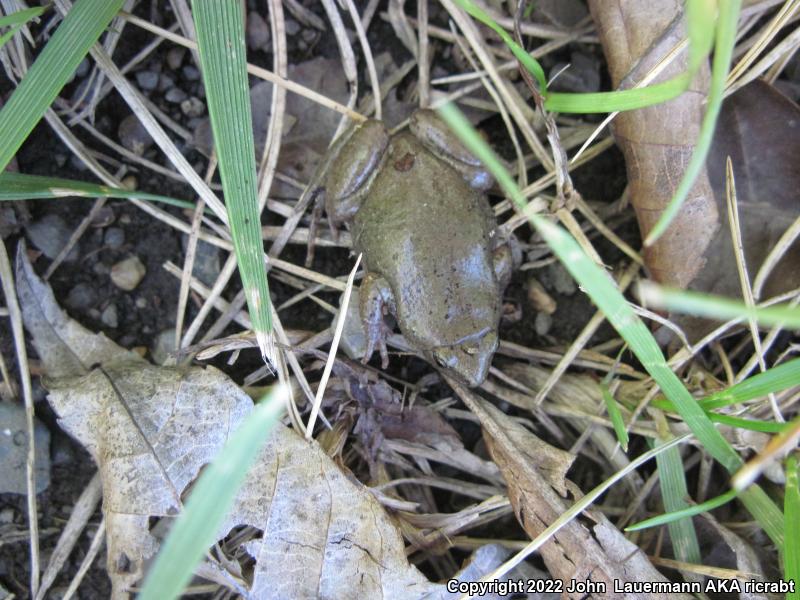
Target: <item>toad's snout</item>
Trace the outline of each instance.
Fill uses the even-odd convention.
[[[496,333],[488,330],[479,337],[470,339],[454,345],[434,348],[431,353],[434,362],[442,369],[470,387],[476,387],[482,384],[486,378],[494,353],[498,346],[498,339]]]

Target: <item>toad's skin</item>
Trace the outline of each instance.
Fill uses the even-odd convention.
[[[360,289],[360,313],[367,334],[366,362],[378,346],[385,369],[388,362],[385,338],[389,330],[383,318],[386,312],[395,316],[400,329],[410,345],[441,370],[472,387],[484,382],[497,345],[502,293],[510,277],[512,262],[508,244],[498,239],[495,218],[484,192],[493,183],[490,177],[432,111],[420,110],[412,116],[410,129],[390,137],[383,124],[372,119],[348,131],[332,147],[314,180],[332,224],[350,223],[355,252],[362,252],[367,274]]]

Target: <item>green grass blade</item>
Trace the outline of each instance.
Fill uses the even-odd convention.
[[[617,438],[624,452],[627,452],[628,448],[629,438],[625,423],[617,402],[611,394],[606,382],[601,382],[601,394],[606,405],[607,411]]]
[[[719,15],[710,86],[707,102],[707,107],[693,154],[673,197],[644,242],[645,246],[652,245],[667,229],[680,210],[705,163],[710,150],[715,127],[721,109],[726,81],[734,48],[741,0],[731,0],[718,3]]]
[[[25,26],[28,21],[41,15],[47,7],[37,7],[21,10],[2,17],[0,17],[0,27],[8,26],[11,28],[0,36],[0,49],[7,42],[21,29]]]
[[[715,393],[701,400],[700,405],[706,410],[712,410],[766,396],[771,393],[779,392],[800,384],[800,357],[792,360],[752,376],[741,382],[724,390]]]
[[[194,568],[211,545],[249,469],[266,440],[267,436],[284,409],[286,391],[282,388],[277,388],[263,401],[259,403],[241,426],[230,438],[220,453],[202,473],[189,496],[182,513],[177,519],[145,581],[139,600],[159,600],[177,598],[191,578]]]
[[[736,496],[735,489],[697,505],[690,506],[686,508],[647,519],[625,528],[625,532],[632,532],[666,524],[682,519],[689,518],[710,511],[723,505],[733,500]]]
[[[540,64],[515,42],[512,37],[487,14],[470,0],[455,0],[457,4],[475,19],[494,30],[524,67],[533,74],[545,96],[545,107],[552,111],[570,113],[599,113],[630,110],[641,108],[670,100],[678,96],[686,90],[697,70],[708,55],[714,41],[716,9],[715,3],[704,0],[688,0],[687,5],[687,29],[690,42],[689,69],[683,74],[666,81],[640,88],[594,93],[557,93],[546,91],[546,79],[544,71]]]
[[[470,0],[454,0],[459,6],[475,19],[494,30],[524,67],[535,77],[539,86],[539,91],[543,93],[546,91],[546,79],[544,71],[540,64],[512,39],[513,38],[488,15]]]
[[[701,408],[707,412],[735,404],[740,404],[800,385],[800,358],[796,358],[748,378],[741,382],[728,388],[707,396],[698,402]],[[668,400],[656,399],[651,402],[651,406],[663,410],[675,412],[675,406]]]
[[[548,93],[545,102],[545,107],[549,110],[557,112],[583,114],[601,113],[632,110],[649,106],[670,100],[678,96],[686,90],[691,80],[688,75],[680,75],[667,81],[643,87],[609,92],[581,93]]]
[[[673,447],[656,457],[662,498],[666,511],[673,513],[690,508],[687,502],[688,492],[683,464],[678,447]],[[690,563],[701,563],[701,558],[699,545],[691,517],[682,517],[671,520],[668,525],[673,551],[678,560]]]
[[[695,73],[710,54],[716,38],[717,0],[687,0],[685,7],[685,15],[687,34],[690,44],[689,62],[688,73]]]
[[[154,201],[183,208],[195,208],[194,203],[166,196],[139,191],[113,187],[81,181],[8,172],[0,173],[0,201],[64,198],[75,197],[104,197],[126,199],[136,199]]]
[[[709,453],[731,473],[735,473],[743,463],[742,458],[720,433],[677,376],[669,367],[656,341],[644,323],[635,313],[608,274],[586,256],[576,241],[560,227],[537,215],[528,215],[529,220],[563,264],[626,342],[648,372],[675,406],[687,425]],[[441,115],[470,150],[485,164],[520,211],[524,211],[526,203],[514,180],[502,165],[497,157],[453,105],[445,105],[440,110]],[[756,486],[751,486],[741,494],[742,501],[778,547],[783,545],[783,517],[780,511],[764,492]]]
[[[689,291],[678,290],[642,282],[639,289],[644,302],[651,307],[661,308],[670,311],[721,320],[740,319],[744,321],[752,319],[761,325],[770,326],[782,325],[794,329],[800,329],[800,308],[787,305],[779,305],[764,307],[749,307],[743,302],[724,297]]]
[[[766,421],[742,418],[724,414],[709,412],[707,416],[714,422],[736,428],[773,434],[782,432],[790,426],[786,423],[780,423],[773,421]]]
[[[263,253],[260,214],[257,197],[255,154],[247,71],[242,5],[238,0],[193,0],[192,4],[206,95],[235,253],[253,327],[264,359],[271,353],[271,306]]]
[[[798,485],[798,464],[796,457],[792,455],[787,459],[786,472],[787,477],[784,504],[786,542],[783,555],[784,571],[784,579],[788,581],[800,582],[800,489]],[[800,591],[796,586],[795,591],[787,594],[786,599],[796,600],[800,599]]]
[[[24,23],[21,24],[16,24],[11,27],[8,31],[0,35],[0,49],[24,26]]]
[[[121,7],[123,0],[77,0],[58,28],[0,112],[0,129],[3,133],[3,139],[0,145],[0,172],[4,171],[7,165],[73,73],[81,61]]]
[[[39,16],[49,7],[47,6],[40,6],[16,11],[10,14],[0,17],[0,27],[22,25]]]

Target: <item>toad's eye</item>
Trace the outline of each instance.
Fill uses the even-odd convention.
[[[440,350],[433,350],[433,356],[438,365],[443,368],[451,369],[455,366],[457,362],[457,358],[451,353]]]
[[[462,346],[462,350],[467,354],[471,356],[477,354],[480,348],[478,342],[470,344],[466,344]]]

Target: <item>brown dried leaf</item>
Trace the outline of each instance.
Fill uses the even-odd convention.
[[[530,537],[535,538],[568,509],[567,503],[559,494],[566,496],[567,489],[576,497],[582,492],[564,476],[574,457],[541,441],[488,402],[484,401],[453,381],[449,382],[481,422],[486,443],[490,454],[502,471],[508,486],[508,494],[518,520]],[[573,520],[560,529],[540,550],[551,577],[567,581],[571,580],[605,582],[607,591],[603,598],[636,598],[634,594],[615,593],[614,583],[635,581],[667,581],[652,565],[643,552],[630,542],[599,512],[592,511],[587,514],[597,523],[591,531],[580,521]],[[681,597],[689,599],[689,595],[653,594],[653,598]],[[586,595],[578,593],[566,596],[580,598]]]
[[[702,118],[709,77],[708,67],[703,66],[688,91],[668,102],[651,107],[620,113],[613,123],[614,136],[625,157],[630,195],[643,237],[648,234],[672,198],[694,149]],[[590,0],[589,5],[601,39],[614,86],[623,89],[630,88],[644,77],[686,35],[681,13],[683,2],[679,0]],[[681,210],[666,233],[651,247],[645,249],[644,258],[651,276],[660,283],[685,288],[703,266],[705,251],[718,227],[718,212],[707,174],[704,169],[693,185]],[[686,71],[689,52],[684,51],[654,79],[654,83],[667,80]]]
[[[800,187],[800,170],[797,166],[797,157],[800,153],[800,107],[767,83],[757,80],[734,94],[724,101],[708,164],[709,176],[714,189],[720,214],[726,216],[725,167],[727,157],[732,159],[743,248],[750,280],[754,282],[759,269],[781,236],[797,218],[799,206],[797,192]],[[707,262],[692,283],[691,289],[741,299],[742,295],[728,219],[722,216],[722,226],[707,250]],[[763,299],[787,292],[800,286],[800,244],[796,240],[775,266],[760,295]],[[678,316],[675,320],[683,328],[690,340],[698,340],[715,325],[707,320]]]

